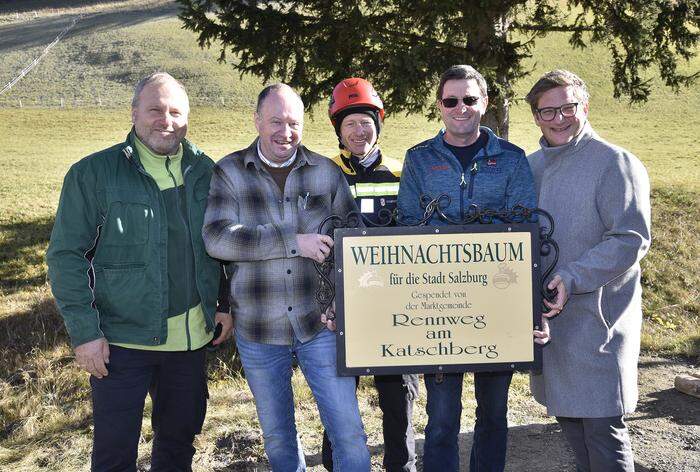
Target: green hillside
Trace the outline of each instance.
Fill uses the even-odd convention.
[[[259,78],[248,76],[242,78],[228,65],[217,62],[218,50],[200,50],[193,32],[182,30],[173,3],[166,1],[76,2],[43,2],[84,5],[66,9],[64,15],[47,15],[26,21],[0,22],[0,85],[9,82],[49,44],[58,32],[80,13],[86,14],[31,72],[8,92],[0,96],[0,108],[31,107],[80,107],[121,108],[130,101],[133,84],[141,77],[155,70],[167,70],[186,84],[194,106],[208,106],[238,114],[249,110],[262,84]],[[603,136],[633,151],[645,161],[656,184],[681,186],[697,191],[700,180],[700,165],[693,145],[697,140],[694,131],[700,128],[700,95],[696,89],[683,90],[678,96],[651,77],[654,93],[648,104],[632,106],[612,98],[608,53],[599,46],[576,52],[568,48],[566,34],[554,34],[538,41],[530,66],[533,75],[517,84],[518,94],[523,96],[537,75],[554,67],[570,68],[586,80],[592,90],[591,121]],[[390,114],[383,138],[384,147],[393,154],[402,155],[405,149],[421,137],[432,134],[438,126],[414,115],[406,121]],[[512,109],[511,140],[530,151],[536,149],[538,133],[532,124],[528,107],[519,101]],[[241,141],[231,141],[230,133],[222,133],[219,140],[209,134],[205,148],[221,144],[240,145]],[[333,134],[328,130],[319,138],[325,151],[333,151]],[[700,70],[700,59],[696,58],[683,68],[689,70]],[[92,12],[83,4],[93,4],[103,5],[103,12]],[[13,17],[0,5],[0,19]],[[315,136],[313,128],[306,136],[313,141]],[[316,115],[323,121],[325,114],[321,109]],[[418,131],[406,133],[405,126]],[[661,132],[668,138],[658,139]]]
[[[51,51],[32,72],[9,92],[0,96],[0,106],[24,106],[57,107],[64,100],[65,106],[100,106],[117,107],[129,102],[134,84],[142,77],[156,70],[166,70],[183,81],[188,87],[193,104],[221,105],[240,106],[249,106],[259,88],[259,81],[249,78],[242,80],[228,66],[217,63],[215,52],[198,49],[193,33],[182,30],[176,17],[177,7],[170,2],[160,2],[153,6],[124,11],[124,7],[94,13],[84,12],[83,8],[70,10],[65,16],[46,16],[24,22],[0,24],[0,85],[13,79],[22,68],[38,57],[50,42],[81,13],[85,15]],[[127,4],[139,4],[144,2],[127,2]]]

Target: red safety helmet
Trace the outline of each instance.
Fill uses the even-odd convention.
[[[383,121],[385,112],[384,111],[383,102],[374,88],[367,80],[360,78],[349,78],[343,80],[336,85],[333,91],[328,110],[330,120],[334,127],[338,128],[340,123],[336,123],[338,117],[343,111],[358,108],[370,108],[377,111],[381,122]]]

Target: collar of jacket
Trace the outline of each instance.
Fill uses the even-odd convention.
[[[357,171],[351,162],[352,154],[349,150],[342,148],[339,153],[340,159],[338,163],[345,174],[350,175],[357,175]],[[378,145],[375,145],[379,154],[376,160],[369,167],[365,169],[365,173],[370,173],[376,168],[382,164],[382,155],[381,151],[378,147]]]
[[[198,149],[195,145],[184,138],[181,143],[183,147],[183,155],[182,157],[183,167],[188,173],[200,162],[202,161],[202,151]],[[126,158],[137,166],[140,170],[144,171],[144,169],[134,143],[135,137],[135,130],[133,126],[126,138],[121,151]]]
[[[479,150],[474,159],[477,159],[496,156],[502,153],[503,151],[498,138],[492,130],[484,126],[480,126],[480,132],[488,134],[488,139],[485,147]],[[448,157],[454,158],[454,154],[445,146],[443,140],[445,132],[444,128],[439,131],[437,135],[429,141],[429,145],[436,151]]]
[[[579,152],[593,139],[600,139],[593,129],[587,120],[583,128],[575,138],[570,142],[560,146],[550,146],[543,136],[540,138],[539,143],[541,147],[542,153],[545,158],[550,159],[568,155],[572,155]]]
[[[252,165],[259,171],[263,168],[263,164],[258,155],[257,148],[259,137],[258,137],[244,150],[243,161],[246,168]],[[292,168],[299,167],[303,165],[316,165],[308,156],[306,148],[300,143],[297,149],[297,156],[296,161],[292,166]]]

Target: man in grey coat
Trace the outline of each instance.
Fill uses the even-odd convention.
[[[631,153],[604,140],[594,132],[588,121],[589,97],[584,81],[571,72],[556,69],[540,78],[527,95],[536,124],[542,131],[541,148],[528,157],[534,176],[540,207],[549,212],[555,220],[554,236],[560,247],[559,261],[548,286],[558,294],[553,302],[547,302],[551,341],[543,351],[543,369],[541,374],[531,376],[531,388],[534,396],[558,421],[575,454],[578,471],[634,471],[634,463],[628,432],[622,416],[635,410],[637,399],[637,366],[642,318],[639,262],[650,247],[650,215],[649,180],[643,164]]]

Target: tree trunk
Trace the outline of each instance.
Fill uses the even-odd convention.
[[[488,127],[493,130],[495,134],[503,139],[507,140],[509,131],[509,101],[498,95],[490,98],[490,105],[488,111],[482,119],[482,125]]]
[[[487,58],[484,62],[488,68],[488,74],[482,74],[488,76],[489,86],[489,107],[486,114],[482,119],[482,124],[490,128],[500,137],[507,140],[509,128],[509,110],[510,100],[513,96],[512,79],[510,75],[512,70],[508,58],[499,56],[507,48],[503,47],[507,42],[507,35],[511,21],[508,16],[508,12],[504,13],[500,7],[491,11],[487,10],[482,12],[483,16],[479,26],[470,41],[468,48],[480,57]]]

